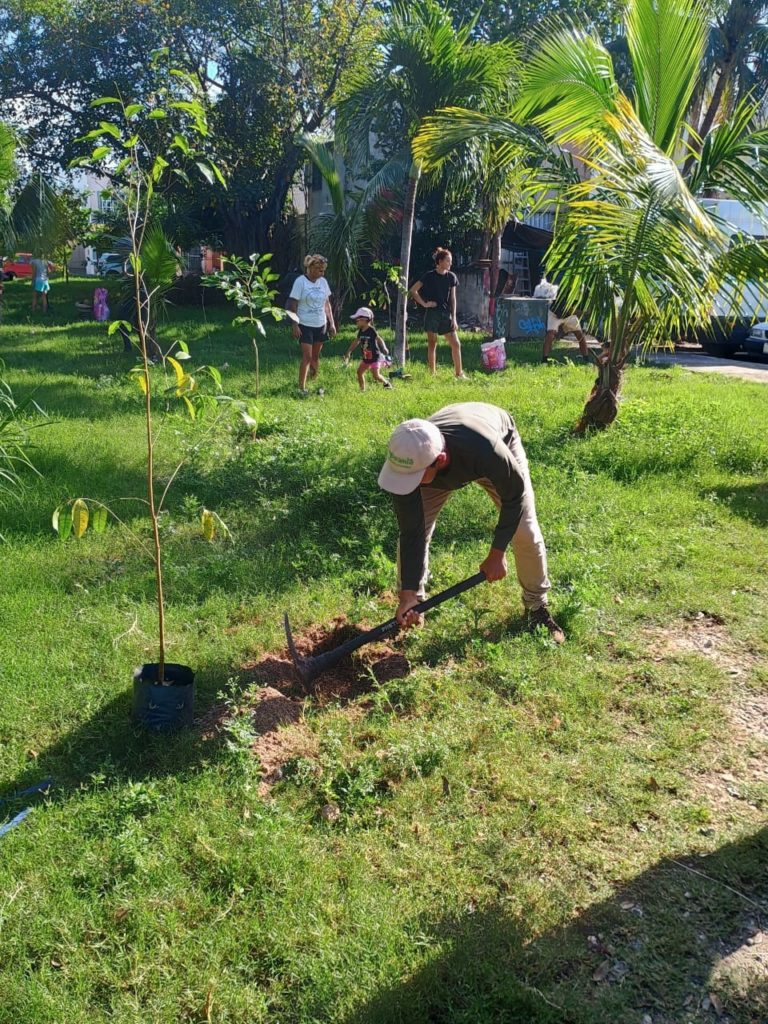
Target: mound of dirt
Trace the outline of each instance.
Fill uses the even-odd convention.
[[[318,677],[311,685],[311,694],[305,693],[297,677],[291,657],[287,649],[277,655],[268,653],[242,667],[244,688],[238,714],[251,714],[252,727],[257,736],[252,747],[262,769],[261,794],[266,795],[270,785],[280,778],[283,765],[292,757],[316,754],[316,743],[313,735],[301,720],[305,700],[311,698],[320,706],[333,702],[348,703],[371,690],[375,685],[406,676],[411,669],[408,660],[387,643],[377,643],[361,648]],[[362,632],[341,617],[334,620],[330,629],[314,627],[293,638],[300,658],[313,658],[333,649]],[[213,739],[226,730],[226,720],[234,714],[231,703],[221,703],[212,707],[198,722],[204,739]]]
[[[347,702],[371,690],[375,685],[406,676],[411,668],[406,658],[389,644],[382,642],[363,647],[324,672],[310,684],[312,695],[321,705],[331,701]],[[361,630],[349,623],[345,617],[337,617],[329,629],[313,627],[294,637],[295,646],[300,659],[311,659],[336,649],[349,640],[360,635]],[[298,680],[290,654],[286,649],[278,655],[267,654],[243,667],[254,682],[275,687],[285,692],[305,695]]]

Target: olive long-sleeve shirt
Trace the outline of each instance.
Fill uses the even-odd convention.
[[[450,459],[448,466],[427,487],[439,490],[454,491],[480,479],[488,479],[501,500],[499,518],[493,535],[492,548],[506,550],[520,522],[526,481],[523,470],[512,455],[509,445],[517,430],[510,415],[504,410],[486,403],[469,402],[446,406],[429,418],[442,432]],[[393,497],[400,533],[400,589],[418,591],[425,572],[427,549],[427,525],[425,521],[422,487],[409,494]]]

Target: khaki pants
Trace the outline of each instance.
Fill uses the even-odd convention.
[[[516,430],[508,446],[526,480],[521,519],[511,543],[517,577],[522,589],[523,603],[526,609],[533,610],[547,604],[547,593],[551,586],[548,576],[546,550],[542,534],[537,520],[534,497],[527,459],[519,434]],[[435,527],[438,514],[453,492],[426,486],[422,486],[421,491],[424,512],[427,550],[424,573],[417,594],[422,601],[426,596],[429,547]],[[500,499],[491,481],[487,479],[477,479],[477,483],[487,492],[497,507],[501,505]],[[398,544],[398,591],[400,588],[400,561]]]

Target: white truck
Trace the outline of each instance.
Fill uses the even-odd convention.
[[[740,351],[761,356],[768,355],[768,296],[757,285],[746,287],[735,321],[726,296],[715,299],[710,329],[699,333],[698,339],[702,347],[709,355],[729,357]],[[757,217],[739,201],[730,199],[706,199],[701,203],[720,219],[722,225],[729,235],[744,234],[759,239],[768,238],[768,203],[762,217]]]

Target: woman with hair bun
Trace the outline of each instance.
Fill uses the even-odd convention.
[[[436,349],[438,336],[444,336],[450,345],[455,375],[459,379],[466,379],[462,367],[461,345],[458,335],[458,327],[456,319],[456,291],[458,284],[458,277],[451,271],[452,255],[448,249],[439,246],[432,255],[434,267],[412,286],[409,293],[416,302],[426,310],[424,321],[428,344],[428,365],[433,376],[436,372]]]
[[[308,396],[307,377],[316,378],[318,374],[320,354],[325,341],[337,333],[330,302],[331,290],[324,275],[328,260],[320,254],[308,254],[304,260],[304,273],[296,278],[286,304],[287,309],[297,314],[298,322],[292,324],[292,335],[300,342],[301,354],[299,373],[299,393],[302,398]]]

